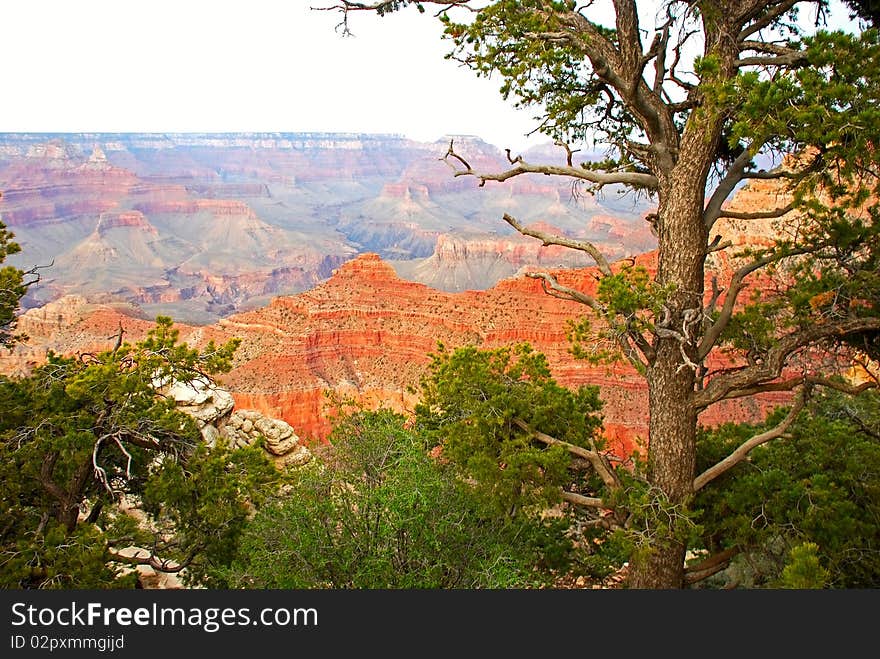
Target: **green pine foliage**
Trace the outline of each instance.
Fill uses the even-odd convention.
[[[582,387],[575,391],[559,385],[552,376],[545,356],[524,343],[515,346],[484,350],[469,345],[450,352],[442,344],[434,355],[422,383],[420,401],[415,410],[419,428],[425,432],[431,445],[442,447],[443,455],[455,465],[465,477],[473,479],[489,501],[500,508],[509,510],[524,506],[544,507],[559,502],[562,485],[568,485],[571,456],[564,446],[548,446],[537,443],[523,424],[576,446],[602,448],[600,402],[597,387]]]
[[[630,494],[610,488],[590,464],[572,453],[584,448],[602,458],[611,478],[626,479],[632,464],[608,461],[602,432],[601,402],[597,387],[588,386],[572,389],[559,385],[552,376],[545,356],[526,343],[491,349],[466,346],[451,350],[440,344],[421,382],[420,401],[415,408],[415,425],[428,449],[438,451],[458,477],[472,484],[474,493],[497,513],[533,521],[556,520],[545,532],[545,547],[555,547],[560,538],[572,540],[575,550],[569,561],[570,575],[600,580],[621,567],[633,552],[633,540],[621,527],[613,511]],[[581,507],[563,503],[564,494],[584,496],[604,501],[605,507]],[[536,432],[553,440],[549,443],[536,440]],[[549,565],[556,560],[544,555]]]
[[[802,544],[792,548],[789,554],[789,562],[782,571],[781,577],[776,585],[777,588],[788,589],[820,589],[824,587],[830,576],[829,571],[822,566],[818,554],[819,547],[815,543],[806,542]]]
[[[216,571],[215,578],[233,588],[382,589],[491,588],[536,587],[547,584],[565,563],[572,544],[557,530],[555,520],[535,521],[503,515],[475,494],[472,488],[426,451],[423,438],[406,425],[405,417],[387,410],[370,411],[348,410],[337,420],[328,449],[294,474],[283,494],[261,510],[248,525],[231,568]]]
[[[281,475],[258,448],[232,449],[221,444],[209,450],[192,418],[176,409],[174,401],[157,393],[156,385],[173,380],[184,382],[205,378],[229,369],[238,340],[219,346],[212,344],[200,351],[178,342],[178,334],[170,318],[160,316],[147,337],[136,345],[121,342],[112,350],[70,358],[50,354],[46,363],[24,379],[0,378],[0,508],[4,522],[0,528],[0,585],[9,588],[84,588],[131,586],[131,578],[120,578],[129,566],[116,553],[126,546],[144,547],[158,565],[187,566],[187,578],[196,583],[202,579],[206,566],[229,559],[246,518]],[[120,504],[137,509],[144,520],[139,525],[131,514],[121,512]]]
[[[20,301],[27,291],[28,285],[25,281],[25,274],[22,270],[9,266],[1,266],[0,271],[0,349],[9,347],[19,338],[14,333],[14,328]],[[8,256],[20,252],[20,246],[13,240],[14,234],[7,229],[5,224],[0,221],[0,266]]]
[[[855,397],[834,393],[822,397],[794,424],[789,437],[777,439],[753,450],[748,461],[740,464],[699,493],[694,505],[700,509],[699,521],[706,531],[702,546],[714,552],[733,547],[740,552],[723,581],[738,582],[745,587],[795,587],[874,588],[880,585],[880,398],[876,391],[867,391]],[[705,433],[700,443],[700,465],[711,465],[761,427],[728,424]],[[785,410],[779,410],[766,421],[769,428]],[[807,583],[805,572],[809,568],[811,586],[795,585]]]

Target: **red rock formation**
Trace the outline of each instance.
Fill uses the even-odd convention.
[[[416,199],[422,202],[427,202],[429,199],[429,192],[427,186],[420,184],[412,184],[404,182],[399,182],[395,183],[389,183],[384,185],[381,192],[382,197],[396,198],[408,200]]]
[[[4,183],[3,222],[12,227],[65,217],[91,214],[96,215],[116,208],[137,182],[137,177],[129,171],[111,166],[95,152],[88,160],[79,159],[65,144],[50,142],[32,146],[24,157],[11,160],[0,167]]]
[[[544,294],[538,281],[522,276],[506,279],[490,290],[446,293],[400,279],[386,262],[368,253],[344,264],[325,283],[299,295],[275,298],[264,308],[231,316],[213,325],[201,327],[178,325],[182,339],[195,346],[236,336],[243,340],[233,370],[221,379],[232,393],[238,406],[288,421],[304,439],[325,440],[330,429],[332,404],[328,394],[353,397],[371,405],[385,404],[404,412],[411,410],[417,397],[414,391],[439,340],[449,347],[471,344],[489,348],[525,341],[547,356],[556,379],[567,386],[598,385],[601,392],[606,432],[612,447],[622,455],[643,444],[647,435],[647,393],[643,379],[628,365],[596,366],[573,359],[568,350],[566,322],[582,315],[583,307]],[[21,327],[33,340],[16,351],[17,357],[0,357],[0,370],[21,370],[28,361],[39,362],[48,346],[57,351],[75,352],[109,346],[121,322],[130,341],[142,336],[152,324],[108,307],[89,305],[83,299],[69,298],[65,302],[30,311],[22,316]],[[788,398],[783,393],[711,407],[700,420],[707,426],[730,420],[755,420]],[[596,289],[593,268],[555,271],[560,283],[589,292]],[[646,254],[637,260],[649,268],[655,267],[655,254]]]
[[[95,230],[99,236],[104,234],[114,228],[127,227],[140,229],[150,234],[157,235],[158,231],[148,221],[140,211],[132,210],[128,211],[101,213]]]
[[[219,217],[240,216],[256,220],[256,215],[247,204],[239,200],[221,199],[165,199],[159,198],[137,204],[137,210],[147,214],[174,214],[191,215],[202,212]]]
[[[330,269],[356,253],[375,252],[397,264],[406,263],[417,280],[434,287],[454,291],[486,288],[529,262],[502,245],[493,247],[484,240],[508,231],[500,217],[507,211],[524,222],[543,220],[563,229],[564,234],[581,238],[590,217],[602,210],[612,215],[619,209],[618,228],[602,225],[606,235],[590,235],[614,258],[652,248],[638,235],[643,225],[636,212],[591,196],[572,197],[571,186],[550,176],[527,175],[481,187],[474,177],[454,177],[442,159],[451,141],[475,169],[494,172],[511,166],[503,151],[472,136],[447,137],[432,143],[419,143],[396,136],[341,134],[92,134],[0,134],[0,212],[23,248],[9,263],[27,269],[37,264],[52,263],[24,301],[31,308],[68,294],[82,294],[92,299],[108,295],[195,322],[208,322],[266,302],[268,295],[296,293],[326,279]],[[441,277],[430,258],[440,236],[456,236],[462,246],[475,235],[481,243],[459,252],[467,261],[442,260]],[[555,266],[581,267],[584,261],[549,257]],[[564,162],[564,150],[555,147],[546,154],[551,161]]]

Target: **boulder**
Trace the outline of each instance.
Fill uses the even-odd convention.
[[[249,446],[260,439],[264,441],[263,448],[274,458],[285,458],[281,461],[285,466],[303,464],[309,460],[310,453],[306,447],[300,444],[300,439],[289,424],[282,420],[270,418],[255,410],[234,410],[223,427],[221,434],[228,438],[232,444],[240,447]]]

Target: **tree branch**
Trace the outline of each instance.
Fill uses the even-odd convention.
[[[767,180],[790,179],[798,179],[802,177],[802,174],[789,171],[781,168],[768,171],[753,171],[745,172],[742,178],[744,179]]]
[[[505,213],[503,219],[518,232],[523,235],[533,237],[541,240],[544,246],[553,245],[563,246],[588,253],[596,263],[601,273],[605,276],[612,276],[611,266],[605,256],[591,243],[587,241],[582,241],[551,234],[523,226],[513,217]]]
[[[608,508],[601,498],[588,497],[575,493],[563,490],[562,495],[563,500],[578,506],[594,508]]]
[[[529,272],[525,276],[529,278],[542,280],[541,281],[544,292],[557,298],[571,300],[588,306],[601,313],[605,311],[596,299],[577,290],[562,285],[551,275],[547,273]]]
[[[781,217],[792,211],[795,207],[793,202],[783,207],[777,208],[769,211],[741,212],[725,210],[720,213],[720,217],[741,220],[766,219],[772,219]]]
[[[714,575],[727,568],[731,559],[740,553],[740,548],[732,547],[707,558],[699,564],[689,566],[685,568],[685,583],[689,585],[696,583]]]
[[[738,36],[738,42],[743,43],[751,35],[771,25],[777,19],[792,9],[800,0],[783,0],[782,2],[765,13],[753,23],[743,28]],[[765,3],[755,3],[759,10],[767,6]],[[743,17],[744,22],[751,19],[748,17]]]
[[[708,356],[732,318],[737,299],[744,287],[745,278],[756,271],[782,259],[806,253],[810,250],[802,248],[795,250],[768,255],[738,269],[732,278],[726,294],[724,303],[717,319],[705,333],[697,349],[697,357],[701,360]]]
[[[810,375],[769,382],[749,387],[730,391],[719,400],[730,400],[758,395],[764,393],[790,391],[804,383],[815,386],[819,386],[836,390],[846,394],[855,396],[869,389],[880,388],[880,383],[869,381],[854,385],[842,380],[834,380],[817,376]]]
[[[697,492],[710,482],[723,474],[744,460],[753,449],[762,444],[785,435],[802,410],[810,394],[810,386],[806,384],[796,399],[785,418],[778,424],[765,432],[755,435],[742,444],[728,456],[718,463],[707,469],[693,481],[693,492]]]
[[[650,174],[638,172],[600,172],[581,167],[550,165],[538,165],[525,162],[520,156],[515,161],[515,166],[505,171],[496,173],[483,173],[476,171],[460,156],[453,150],[453,141],[450,141],[449,149],[441,159],[452,168],[454,176],[472,176],[480,180],[481,187],[488,181],[503,182],[511,178],[525,174],[543,174],[549,176],[559,176],[587,181],[600,186],[611,184],[622,184],[653,189],[657,188],[657,178]],[[455,158],[465,169],[459,169],[449,162],[449,158]]]
[[[119,562],[126,563],[132,565],[146,565],[159,572],[168,573],[178,573],[190,565],[201,548],[197,546],[190,549],[185,559],[180,562],[172,561],[169,559],[160,559],[151,552],[146,556],[142,556],[140,550],[132,556],[127,556],[112,548],[108,550],[113,560]]]
[[[741,58],[735,61],[734,64],[737,68],[749,66],[778,66],[791,67],[806,63],[806,55],[798,51],[793,51],[785,55],[765,56],[757,56]]]
[[[640,86],[644,83],[643,75],[645,68],[652,58],[652,52],[657,46],[653,42],[647,53],[643,55],[637,8],[635,0],[612,0],[615,14],[615,24],[617,35],[616,42],[620,56],[622,77],[627,81],[627,89],[619,89],[624,98],[634,100],[638,98]]]
[[[703,217],[706,228],[710,230],[720,215],[723,203],[734,190],[743,177],[746,169],[752,161],[752,150],[760,148],[760,144],[752,144],[739,155],[730,166],[726,174],[714,191],[704,211]]]
[[[721,374],[711,379],[703,390],[695,393],[692,401],[696,409],[702,409],[728,397],[734,392],[745,391],[758,385],[763,385],[779,377],[788,357],[794,352],[807,345],[830,339],[839,339],[852,334],[857,334],[868,331],[880,331],[880,318],[874,317],[845,318],[836,322],[816,323],[793,332],[780,338],[776,342],[767,352],[762,362],[754,364],[734,372]]]
[[[372,11],[381,15],[398,9],[401,4],[400,0],[377,0],[373,2],[359,2],[352,0],[340,0],[335,4],[327,6],[309,7],[313,11],[339,11],[342,15],[342,20],[335,28],[345,36],[352,36],[348,21],[348,14],[353,11]],[[472,0],[419,0],[419,4],[427,4],[442,5],[437,15],[448,9],[459,7],[474,12],[479,11],[468,5]],[[403,0],[408,4],[416,4],[415,0]]]
[[[793,49],[789,47],[773,43],[761,41],[747,40],[740,43],[741,51],[749,51],[762,52],[777,55],[789,55],[798,54],[803,55],[803,51]]]
[[[573,455],[588,460],[607,487],[614,489],[620,486],[617,478],[604,461],[600,453],[558,439],[534,429],[522,419],[515,418],[511,421],[518,427],[523,430],[542,443],[553,446],[561,446]]]
[[[43,459],[41,465],[39,479],[42,486],[52,497],[62,504],[66,501],[67,493],[52,480],[55,465],[59,456],[58,451],[53,451],[46,454]]]
[[[671,17],[662,27],[660,32],[655,34],[655,45],[651,50],[655,59],[655,67],[653,91],[655,95],[659,96],[663,90],[663,84],[666,77],[666,70],[665,65],[669,36],[669,30],[672,23]]]

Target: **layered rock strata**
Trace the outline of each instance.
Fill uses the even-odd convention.
[[[565,386],[597,385],[604,403],[604,429],[611,448],[621,455],[643,446],[647,438],[648,404],[645,380],[628,364],[595,366],[571,356],[567,335],[570,321],[578,320],[585,311],[582,305],[546,295],[539,282],[520,273],[485,291],[444,292],[399,278],[392,267],[376,255],[365,254],[340,266],[327,281],[299,295],[278,297],[259,310],[237,314],[208,326],[177,325],[182,340],[196,346],[241,337],[233,368],[220,382],[233,395],[235,410],[253,410],[287,423],[304,442],[325,441],[333,424],[334,397],[358,399],[369,407],[384,405],[408,414],[417,400],[418,385],[439,342],[448,347],[474,345],[489,348],[525,341],[546,355],[555,378]],[[45,358],[46,349],[73,353],[109,347],[110,337],[122,323],[128,340],[137,340],[153,325],[147,320],[124,315],[119,309],[86,303],[74,298],[72,305],[28,311],[21,319],[21,328],[32,337],[29,343],[0,358],[0,370],[21,372]],[[730,421],[757,421],[772,408],[789,400],[788,393],[777,392],[739,401],[727,401],[711,407],[699,418],[705,426]],[[594,294],[598,275],[593,268],[551,270],[561,284]],[[636,260],[650,270],[655,269],[655,254],[649,252]]]
[[[328,278],[332,270],[358,253],[374,253],[409,265],[412,275],[428,285],[453,290],[488,287],[516,270],[521,257],[485,244],[494,238],[503,245],[510,231],[500,218],[506,211],[527,222],[545,219],[575,238],[583,230],[614,254],[643,252],[645,223],[635,208],[614,206],[586,195],[575,201],[566,185],[533,174],[481,189],[472,177],[454,177],[440,158],[448,148],[449,138],[428,144],[387,135],[239,133],[235,134],[44,134],[0,133],[0,217],[14,232],[23,252],[10,256],[8,263],[27,270],[40,265],[40,281],[30,287],[24,306],[34,308],[69,294],[86,295],[90,301],[112,300],[137,304],[151,315],[161,313],[202,325],[265,304],[273,297],[307,290]],[[474,165],[490,171],[507,167],[502,151],[473,137],[453,138]],[[476,231],[482,244],[457,252],[465,261],[450,260],[439,242],[444,235],[465,238]],[[437,276],[432,263],[418,267],[436,251],[445,276]],[[613,216],[614,231],[593,219]],[[562,150],[541,157],[559,159]]]

